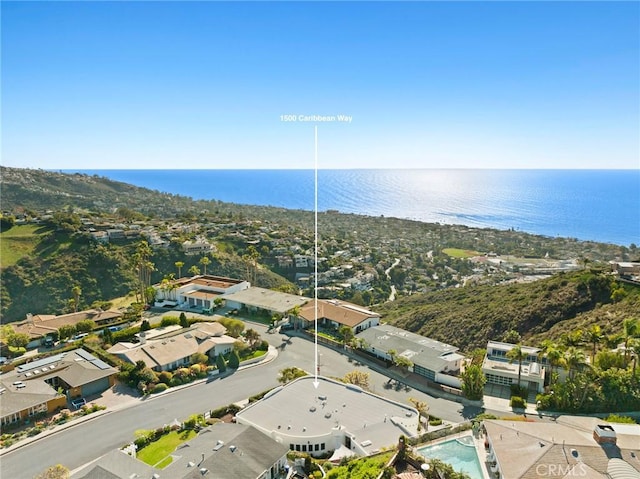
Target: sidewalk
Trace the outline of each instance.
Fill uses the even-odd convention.
[[[108,407],[107,409],[86,415],[46,430],[34,436],[23,439],[6,448],[0,449],[0,457],[14,450],[42,439],[63,430],[119,410],[134,406],[143,402],[150,401],[162,396],[176,392],[185,388],[192,387],[210,381],[211,377],[199,379],[187,384],[167,389],[160,393],[144,396],[138,391],[123,384],[119,383],[104,392],[98,397],[88,402],[87,405],[97,404]],[[278,355],[277,349],[270,345],[267,352],[260,361],[242,366],[232,372],[225,373],[225,375],[234,374],[243,370],[266,364],[274,360]]]
[[[384,367],[369,359],[364,355],[353,353],[351,350],[332,346],[325,343],[319,343],[319,345],[329,348],[364,364],[373,370],[394,380],[431,396],[445,399],[457,402],[464,405],[475,406],[481,408],[513,414],[521,414],[513,410],[508,399],[485,395],[482,401],[476,401],[470,400],[458,395],[439,390],[429,386],[426,380],[420,376],[412,372],[400,371],[394,367]],[[527,403],[527,407],[523,414],[539,416],[535,404]],[[286,331],[286,334],[307,340],[312,341],[308,336],[295,330]]]

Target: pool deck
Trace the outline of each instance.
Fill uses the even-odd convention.
[[[480,431],[477,438],[472,431],[464,431],[459,433],[454,434],[440,438],[434,440],[420,445],[419,448],[427,447],[443,443],[454,439],[458,439],[464,437],[472,437],[473,439],[476,452],[480,466],[484,479],[495,479],[495,475],[491,474],[487,460],[488,454],[484,446],[484,436]]]

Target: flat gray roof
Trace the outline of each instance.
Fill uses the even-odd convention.
[[[310,298],[290,294],[257,287],[251,287],[244,290],[224,295],[223,299],[259,308],[284,314],[295,306],[301,306],[311,300]]]
[[[414,363],[438,372],[444,369],[451,362],[463,357],[457,353],[458,348],[454,346],[401,329],[387,324],[383,324],[369,328],[357,334],[358,338],[364,339],[369,346],[385,352],[395,350],[398,356],[403,356],[410,360]]]
[[[364,391],[356,386],[345,384],[318,376],[319,386],[314,388],[314,376],[306,376],[277,389],[260,400],[237,413],[238,422],[250,424],[284,444],[293,443],[326,435],[339,427],[355,437],[355,441],[359,443],[370,441],[367,450],[372,451],[387,446],[395,444],[400,435],[414,436],[417,432],[417,411],[411,407]]]

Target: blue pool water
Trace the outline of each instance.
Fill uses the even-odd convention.
[[[419,453],[428,460],[435,458],[452,465],[455,470],[465,472],[473,479],[483,479],[481,467],[472,438],[469,436],[458,438],[430,446],[423,447],[418,449]]]

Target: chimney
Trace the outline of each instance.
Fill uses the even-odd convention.
[[[617,441],[616,433],[612,426],[605,424],[599,424],[594,427],[593,436],[594,440],[599,444],[611,444],[616,445]]]

